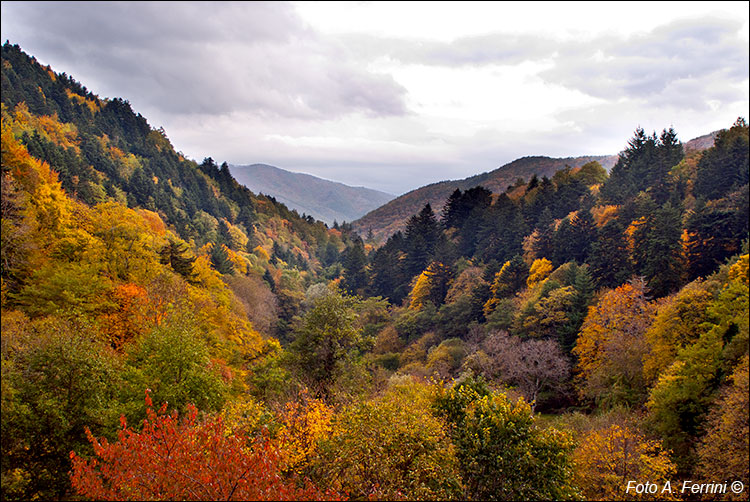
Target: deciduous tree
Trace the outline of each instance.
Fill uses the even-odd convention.
[[[147,392],[147,416],[139,432],[129,427],[123,417],[117,442],[111,443],[105,439],[96,439],[87,427],[86,432],[96,455],[89,460],[71,451],[72,469],[71,480],[77,494],[97,500],[314,500],[322,498],[338,498],[333,492],[321,492],[307,481],[282,475],[280,454],[268,441],[252,442],[239,431],[227,436],[221,415],[200,420],[195,406],[188,406],[186,414],[181,420],[176,413],[166,414],[166,403],[156,413]]]
[[[652,323],[655,307],[647,300],[645,292],[645,283],[641,280],[635,280],[612,291],[606,292],[595,306],[590,308],[572,353],[579,359],[576,368],[579,391],[582,397],[589,397],[602,404],[628,403],[633,404],[641,402],[645,397],[645,388],[643,378],[643,357],[647,350],[645,333]]]

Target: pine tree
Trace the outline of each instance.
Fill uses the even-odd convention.
[[[705,204],[700,200],[687,222],[686,231],[685,252],[688,263],[689,274],[688,280],[707,276],[729,257],[740,252],[743,238],[748,235],[749,206],[747,185],[740,192],[710,204]]]
[[[613,288],[623,284],[631,275],[631,269],[627,245],[622,224],[616,219],[610,221],[597,230],[597,237],[591,247],[588,262],[598,287]]]
[[[221,274],[225,275],[234,273],[234,266],[229,257],[226,247],[222,244],[218,243],[213,243],[210,256],[211,262],[214,269]]]
[[[550,257],[555,265],[558,266],[562,264],[575,259],[575,248],[577,245],[575,230],[571,222],[570,218],[566,217],[561,221],[553,235],[553,252]]]
[[[554,254],[554,221],[550,209],[545,207],[540,216],[537,223],[538,237],[535,242],[533,250],[536,258],[543,258],[552,257]]]
[[[196,260],[196,256],[191,256],[187,244],[181,241],[179,242],[170,239],[167,245],[162,248],[160,252],[160,262],[163,264],[168,264],[178,273],[191,282],[195,280],[196,274],[193,269],[193,264]]]
[[[405,241],[403,234],[399,231],[388,239],[385,245],[377,249],[371,256],[369,283],[369,295],[374,296],[381,296],[388,299],[392,304],[399,304],[407,294],[411,276],[407,276],[404,265],[405,257]]]
[[[460,189],[456,189],[449,197],[444,206],[442,212],[442,224],[445,229],[456,228],[460,228],[460,206],[462,197],[462,193]]]
[[[636,265],[636,272],[646,277],[652,296],[659,298],[677,290],[682,283],[683,260],[681,254],[682,249],[681,240],[681,215],[679,210],[667,203],[646,220],[646,224],[640,225],[633,236],[635,243],[633,254]]]
[[[577,263],[582,264],[587,261],[591,246],[596,237],[596,226],[590,210],[586,209],[581,209],[576,214],[571,223],[573,228],[574,245],[572,249],[572,257]]]
[[[364,246],[361,239],[355,239],[352,243],[344,252],[342,258],[342,265],[344,269],[342,285],[351,294],[359,294],[367,286],[367,258],[364,252]]]
[[[222,244],[230,249],[234,249],[233,239],[229,227],[227,223],[224,219],[219,219],[218,230],[218,243]]]
[[[487,262],[494,260],[503,263],[517,254],[522,254],[522,241],[527,232],[527,228],[518,206],[504,192],[497,199],[493,205],[483,212],[480,225],[477,234],[475,256]]]
[[[267,270],[266,268],[263,278],[268,284],[271,291],[275,293],[276,291],[276,285],[274,280],[268,268]]]
[[[407,223],[406,232],[406,250],[407,254],[405,265],[407,274],[411,277],[420,273],[432,259],[437,244],[441,234],[435,215],[429,203],[424,206],[419,214],[411,217]]]
[[[748,126],[744,119],[738,118],[734,125],[728,130],[724,130],[719,133],[712,148],[705,151],[698,163],[697,175],[694,186],[694,192],[697,197],[701,197],[707,200],[717,199],[734,189],[747,184],[750,179],[748,144]]]

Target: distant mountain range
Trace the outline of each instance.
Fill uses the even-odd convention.
[[[459,188],[463,191],[481,185],[495,193],[502,193],[520,177],[527,181],[535,174],[540,177],[545,176],[551,177],[555,172],[566,167],[579,167],[589,162],[598,161],[608,172],[617,160],[617,154],[607,156],[588,156],[561,158],[553,158],[541,156],[532,156],[520,158],[492,171],[473,176],[460,180],[449,180],[428,185],[409,192],[368,213],[352,223],[354,230],[364,237],[371,229],[375,238],[382,241],[394,233],[405,228],[407,219],[417,213],[429,202],[438,216],[450,194]]]
[[[551,177],[555,172],[568,166],[576,168],[592,161],[598,161],[608,172],[617,161],[618,155],[553,158],[542,156],[530,156],[517,159],[494,170],[459,180],[448,180],[424,186],[397,197],[393,195],[364,187],[354,187],[302,173],[296,173],[265,164],[230,166],[231,173],[238,181],[254,192],[272,196],[289,207],[332,225],[334,221],[343,222],[352,222],[354,230],[364,237],[372,230],[374,238],[382,242],[394,233],[405,228],[407,219],[420,211],[428,202],[438,215],[450,194],[457,189],[466,190],[481,185],[496,193],[502,193],[520,177],[527,181],[534,175]],[[683,143],[685,151],[702,150],[712,147],[718,130]]]
[[[392,200],[383,206],[368,213],[358,220],[352,222],[354,230],[364,236],[371,230],[374,237],[382,242],[391,235],[405,228],[407,219],[420,211],[426,203],[430,204],[438,216],[451,193],[458,189],[463,191],[481,185],[495,193],[502,193],[520,177],[527,181],[535,174],[540,177],[545,176],[551,177],[557,171],[567,166],[578,167],[592,161],[598,161],[608,172],[618,160],[618,155],[588,156],[561,158],[553,158],[541,156],[530,156],[517,159],[494,170],[460,180],[452,180],[435,183],[413,190]],[[685,151],[704,150],[712,147],[719,130],[690,140],[684,143]]]
[[[307,174],[291,172],[277,167],[263,164],[231,165],[229,170],[236,180],[254,192],[272,196],[278,201],[290,208],[309,215],[330,225],[335,221],[339,223],[352,221],[392,200],[395,196],[387,193],[363,187],[354,187],[320,178]]]

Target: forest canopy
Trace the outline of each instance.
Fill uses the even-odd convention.
[[[101,99],[69,76],[56,73],[8,42],[2,48],[2,237],[0,255],[2,346],[2,499],[154,500],[194,499],[261,500],[369,499],[386,500],[574,500],[687,498],[676,488],[686,481],[719,487],[737,481],[748,487],[748,125],[742,117],[718,134],[711,148],[686,151],[673,128],[650,134],[638,127],[610,173],[595,162],[518,182],[499,194],[481,186],[453,192],[443,208],[426,205],[382,245],[356,234],[348,223],[330,227],[238,184],[225,164],[207,155],[199,164],[175,150],[163,129],[155,129],[123,99]],[[628,491],[631,479],[675,486],[670,495]],[[748,492],[714,491],[701,498],[745,500]]]

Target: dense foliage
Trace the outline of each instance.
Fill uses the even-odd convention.
[[[55,73],[8,42],[2,47],[2,236],[0,259],[2,317],[2,499],[387,499],[536,500],[657,498],[627,490],[628,481],[721,483],[748,480],[748,127],[742,118],[717,135],[714,147],[685,153],[675,130],[649,135],[639,127],[609,174],[595,161],[518,181],[495,194],[486,187],[454,190],[443,208],[425,205],[381,246],[354,233],[350,225],[327,226],[237,184],[226,167],[208,157],[198,164],[175,151],[163,130],[155,130],[122,99],[102,100],[67,75]],[[746,493],[708,496],[746,498]]]

